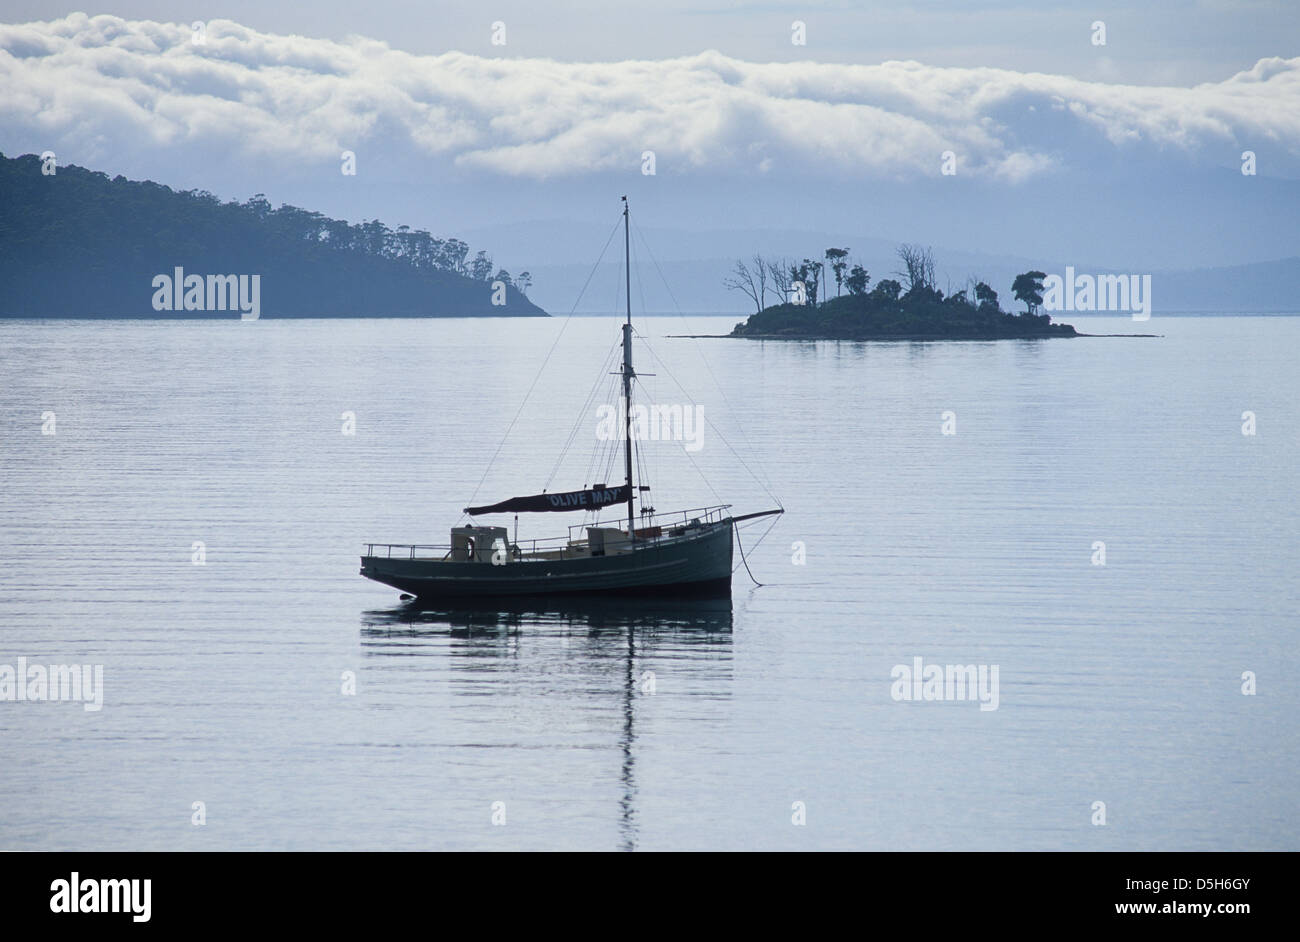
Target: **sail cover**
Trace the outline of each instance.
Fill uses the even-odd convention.
[[[604,507],[628,502],[628,486],[621,486],[545,494],[511,498],[491,505],[465,508],[464,512],[471,515],[478,515],[491,513],[556,512],[600,509]]]

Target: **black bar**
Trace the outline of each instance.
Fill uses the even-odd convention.
[[[759,918],[769,909],[789,907],[805,925],[845,922],[872,930],[896,925],[910,930],[908,938],[946,937],[952,929],[996,935],[1009,928],[1133,929],[1146,933],[1168,929],[1177,937],[1198,926],[1223,937],[1290,921],[1293,859],[1290,855],[1237,853],[887,853],[769,854],[755,860],[711,854],[636,855],[568,854],[562,863],[537,858],[535,854],[498,854],[490,860],[440,859],[429,853],[238,853],[84,853],[8,854],[1,858],[0,905],[7,932],[22,924],[93,932],[154,927],[169,934],[187,928],[219,929],[336,927],[353,922],[370,927],[419,920],[432,928],[487,913],[493,926],[511,910],[530,920],[547,910],[557,926],[578,914],[593,927],[596,905],[627,905],[626,895],[587,891],[606,885],[615,870],[646,877],[641,889],[653,900],[654,919],[691,916],[731,923]],[[137,912],[52,912],[56,881],[69,881],[75,871],[78,881],[116,879],[150,880],[148,922],[136,921]],[[1209,905],[1209,915],[1189,910]],[[535,899],[543,909],[523,905]],[[671,885],[656,882],[671,874]]]

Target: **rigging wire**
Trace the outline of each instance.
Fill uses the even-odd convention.
[[[568,453],[581,427],[586,420],[591,407],[601,388],[605,375],[613,364],[618,344],[617,340],[607,352],[602,362],[600,370],[593,382],[562,449],[559,454],[543,489],[544,491],[549,490],[551,484],[558,473],[563,460]],[[591,482],[589,477],[584,484],[584,488]]]
[[[750,441],[740,421],[738,413],[731,406],[726,397],[724,389],[714,373],[698,342],[698,338],[691,336],[692,340],[695,344],[701,360],[719,392],[725,406],[735,420],[737,429],[751,454],[759,454]],[[682,323],[686,324],[685,316],[676,300],[669,283],[648,243],[638,227],[637,233],[638,237],[645,249],[662,281],[670,299]],[[762,478],[746,465],[746,469],[764,489],[768,496],[780,506],[781,502],[776,496],[771,487],[771,479],[766,474],[766,469],[762,469],[764,473]],[[706,418],[710,425],[719,436],[726,443],[721,433],[713,423]],[[734,455],[736,450],[731,449]],[[682,388],[679,382],[678,387]]]
[[[648,449],[647,458],[647,483],[659,480],[659,476],[664,465],[661,459],[661,452],[659,448]],[[658,378],[653,374],[648,374],[651,380],[650,384],[638,383],[639,387],[647,392],[648,400],[653,404],[660,401],[658,397]]]
[[[615,463],[619,456],[620,447],[622,443],[620,438],[611,437],[605,444],[606,463],[602,475],[602,479],[606,484],[611,478]]]
[[[649,482],[655,479],[650,473],[649,466],[657,454],[654,448],[647,449],[639,443],[635,450],[638,457],[641,482],[649,486]],[[641,270],[635,242],[630,242],[630,254],[643,316],[649,311],[646,303],[644,279],[640,275]],[[634,375],[633,380],[639,389],[648,393],[648,400],[652,405],[658,401],[653,391],[648,389],[639,376]],[[645,344],[645,339],[634,326],[633,335]],[[656,474],[659,466],[656,462],[655,467]]]
[[[620,219],[614,225],[596,263],[593,267],[560,330],[553,342],[500,442],[488,463],[483,474],[470,497],[467,505],[472,505],[478,493],[510,435],[532,393],[573,317],[577,307],[586,291],[619,227]],[[458,521],[467,516],[463,511]]]
[[[725,501],[712,485],[708,477],[699,466],[689,451],[686,451],[683,447],[683,452],[714,498],[720,504],[724,504]]]
[[[637,466],[639,482],[641,486],[649,487],[649,482],[651,479],[649,473],[649,456],[653,454],[653,449],[647,450],[643,445],[641,439],[635,440],[634,455]]]
[[[751,553],[759,547],[762,543],[772,532],[779,520],[779,515],[774,515],[771,520],[751,548]],[[758,526],[762,522],[758,520],[749,520],[735,525],[741,529],[752,526]]]
[[[585,487],[597,482],[595,475],[605,457],[606,453],[610,446],[608,440],[602,442],[597,436],[597,444],[591,449],[591,453],[583,479]],[[607,398],[614,393],[613,381],[606,379],[605,383],[607,390]]]
[[[621,435],[617,437],[612,436],[594,450],[593,463],[589,466],[588,483],[596,483],[596,479],[591,476],[591,472],[601,467],[601,462],[605,463],[600,475],[600,480],[608,484],[622,439]],[[612,403],[615,411],[615,418],[620,417],[618,404],[621,400],[621,394],[618,389],[621,379],[621,367],[616,353],[611,366],[619,365],[618,371],[610,370],[608,384],[607,403]],[[616,313],[620,307],[619,301],[624,297],[624,259],[618,258],[617,265],[613,309]],[[615,341],[615,349],[621,348],[622,340]],[[599,517],[598,509],[594,516]]]
[[[781,502],[760,476],[750,467],[713,422],[705,415],[704,420],[732,454],[749,473],[765,492],[778,506],[782,506]],[[698,407],[694,400],[663,361],[646,342],[646,348],[681,392],[684,397],[694,406]]]
[[[617,404],[620,396],[620,380],[616,377],[611,377],[608,384],[608,393],[607,398],[614,403],[615,430],[617,434],[610,435],[600,446],[599,461],[595,470],[599,471],[600,480],[608,484],[620,451],[622,439],[621,421]],[[597,478],[592,478],[594,484]]]

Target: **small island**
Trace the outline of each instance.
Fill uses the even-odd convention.
[[[1008,313],[1000,308],[997,292],[982,280],[970,279],[966,288],[946,295],[935,287],[935,265],[930,249],[906,244],[899,248],[900,280],[884,279],[869,289],[870,275],[861,265],[848,263],[848,249],[827,249],[825,262],[806,259],[798,263],[755,256],[750,262],[740,261],[723,284],[750,297],[757,311],[735,327],[729,336],[753,339],[857,340],[977,340],[1026,339],[1081,336],[1070,324],[1053,324],[1048,314],[1038,312],[1043,302],[1043,272],[1031,271],[1018,275],[1012,286],[1013,295],[1026,306],[1023,313]],[[834,277],[836,296],[822,299],[826,268]],[[767,296],[774,293],[781,303],[765,305]]]

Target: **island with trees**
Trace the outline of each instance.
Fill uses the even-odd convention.
[[[274,209],[262,193],[242,202],[224,202],[205,190],[178,191],[151,181],[136,182],[71,165],[53,167],[33,154],[10,159],[0,154],[0,316],[53,317],[117,317],[214,316],[181,309],[159,314],[153,280],[177,270],[202,276],[259,276],[262,317],[548,316],[526,297],[532,276],[499,270],[484,250],[472,255],[466,242],[403,226],[393,229],[378,220],[352,224],[287,204]]]
[[[848,248],[828,248],[822,258],[796,261],[755,256],[750,260],[738,262],[723,284],[742,293],[754,304],[756,312],[735,327],[730,336],[757,339],[898,340],[996,340],[1080,336],[1072,325],[1052,323],[1049,314],[1042,313],[1044,272],[1030,271],[1017,276],[1011,288],[1014,297],[1026,306],[1022,313],[1008,313],[1000,308],[997,292],[985,282],[971,277],[964,288],[946,295],[936,287],[935,264],[931,249],[904,244],[898,248],[899,272],[872,285],[868,271],[850,260]],[[832,283],[836,294],[829,297]]]

